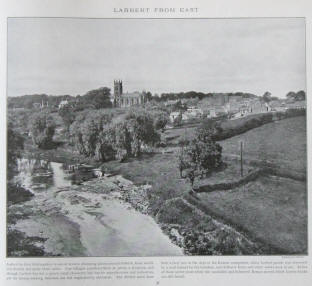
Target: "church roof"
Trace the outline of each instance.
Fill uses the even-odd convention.
[[[134,92],[130,93],[126,92],[127,93],[124,93],[120,96],[125,97],[132,97],[133,98],[138,97],[142,95],[142,93],[138,92]]]

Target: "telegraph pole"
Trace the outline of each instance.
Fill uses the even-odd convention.
[[[240,169],[241,173],[241,177],[243,177],[243,143],[241,140],[240,145],[240,165],[241,169],[240,167],[241,171]]]

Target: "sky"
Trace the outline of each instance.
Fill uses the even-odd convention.
[[[272,96],[283,97],[290,91],[306,90],[305,45],[305,22],[303,18],[261,18],[229,19],[84,19],[62,18],[9,18],[8,23],[8,96],[19,96],[27,94],[42,93],[54,95],[82,95],[92,89],[106,86],[112,89],[114,79],[122,79],[124,91],[151,91],[152,93],[197,91],[202,92],[248,92],[260,95],[267,91],[271,92]]]

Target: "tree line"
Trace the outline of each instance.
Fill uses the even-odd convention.
[[[8,108],[25,108],[30,109],[34,107],[34,103],[43,103],[45,108],[53,109],[58,107],[61,101],[67,100],[72,107],[77,111],[82,110],[89,108],[95,109],[106,108],[112,107],[112,103],[110,99],[110,89],[107,87],[100,87],[100,88],[88,91],[86,94],[82,95],[73,96],[69,95],[59,95],[59,96],[43,94],[39,94],[25,95],[17,97],[8,97]]]
[[[211,97],[218,96],[240,96],[244,98],[252,98],[257,96],[251,93],[238,92],[232,93],[207,93],[192,91],[188,91],[190,92],[186,92],[172,93],[174,92],[168,93],[163,93],[159,96],[160,95],[154,95],[153,98],[156,101],[166,101],[171,100],[188,99],[192,99],[196,98],[200,100]]]

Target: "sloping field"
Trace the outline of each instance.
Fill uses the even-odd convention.
[[[264,177],[240,187],[229,191],[220,191],[209,193],[202,193],[198,194],[200,201],[205,210],[233,225],[238,229],[248,233],[250,237],[267,243],[275,248],[280,250],[279,254],[285,253],[290,254],[303,254],[307,253],[307,196],[305,183],[283,178],[275,177]]]
[[[276,249],[280,249],[277,254],[307,254],[307,182],[272,176],[265,176],[243,186],[227,191],[220,191],[198,194],[201,207],[210,213],[233,225],[238,229],[248,233],[252,237],[267,243]],[[267,124],[221,142],[224,154],[233,155],[239,155],[239,147],[240,141],[244,141],[244,158],[247,162],[250,160],[269,161],[276,167],[303,173],[306,173],[306,117],[295,117],[272,123]]]
[[[248,160],[252,160],[267,161],[271,162],[278,167],[287,168],[300,172],[306,172],[306,117],[301,116],[278,121],[264,125],[258,128],[253,129],[243,134],[218,142],[222,145],[224,154],[239,155],[239,147],[240,141],[244,141],[244,158]]]

